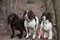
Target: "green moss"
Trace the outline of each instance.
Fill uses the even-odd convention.
[[[46,10],[47,10],[47,6],[46,3],[41,3],[40,6],[42,8]]]
[[[0,5],[3,1],[4,0],[0,0]]]
[[[33,0],[27,0],[27,3],[33,3]]]

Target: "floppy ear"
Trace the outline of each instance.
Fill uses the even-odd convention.
[[[33,11],[32,11],[27,12],[29,13],[29,18],[31,19],[35,18],[35,15]]]
[[[26,11],[24,11],[23,15],[23,19],[26,13]]]
[[[41,17],[41,21],[43,16],[44,16],[46,12],[43,12],[42,16]]]
[[[52,17],[51,13],[48,12],[47,14],[47,18],[51,23],[52,21]]]
[[[18,15],[15,15],[15,22],[16,24],[19,20],[19,19]]]
[[[23,12],[23,18],[26,12],[26,10],[22,10]]]
[[[52,21],[52,15],[50,13],[49,20],[51,23]]]
[[[9,24],[11,20],[10,21],[11,15],[12,14],[9,14],[7,19],[8,21]]]

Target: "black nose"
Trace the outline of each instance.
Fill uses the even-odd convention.
[[[27,19],[25,16],[24,19]]]
[[[24,18],[26,18],[25,16]]]
[[[42,19],[44,19],[43,17]]]

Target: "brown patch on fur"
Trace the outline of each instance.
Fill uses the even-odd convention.
[[[33,11],[31,9],[28,13],[28,18],[32,20],[33,19],[35,18],[35,15]]]
[[[52,22],[52,16],[50,12],[44,12],[41,17],[41,21],[42,19],[42,18],[45,14],[46,18],[47,19],[51,22]]]
[[[28,12],[26,11],[24,12],[23,17],[24,19],[25,17],[26,13],[27,15],[29,20],[31,20],[35,18],[35,15],[33,11],[32,10],[28,10]]]
[[[51,23],[52,21],[52,17],[51,13],[47,12],[47,18]]]

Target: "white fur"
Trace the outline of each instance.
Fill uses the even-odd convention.
[[[43,21],[47,20],[46,19],[44,15],[42,18],[43,18]]]
[[[33,19],[29,22],[28,23],[25,19],[24,25],[26,29],[27,33],[26,38],[28,38],[29,37],[28,28],[33,28],[34,32],[33,30],[33,37],[31,38],[35,39],[36,35],[36,32],[38,27],[39,21],[37,16],[34,18],[36,18],[36,22],[35,19]],[[36,29],[35,27],[36,25]]]
[[[49,22],[49,20],[46,20],[41,22],[41,24],[40,28],[41,26],[40,31],[38,38],[39,38],[43,35],[42,32],[42,27],[44,27],[44,38],[52,39],[52,24],[53,23]],[[43,23],[44,21],[44,25]]]

